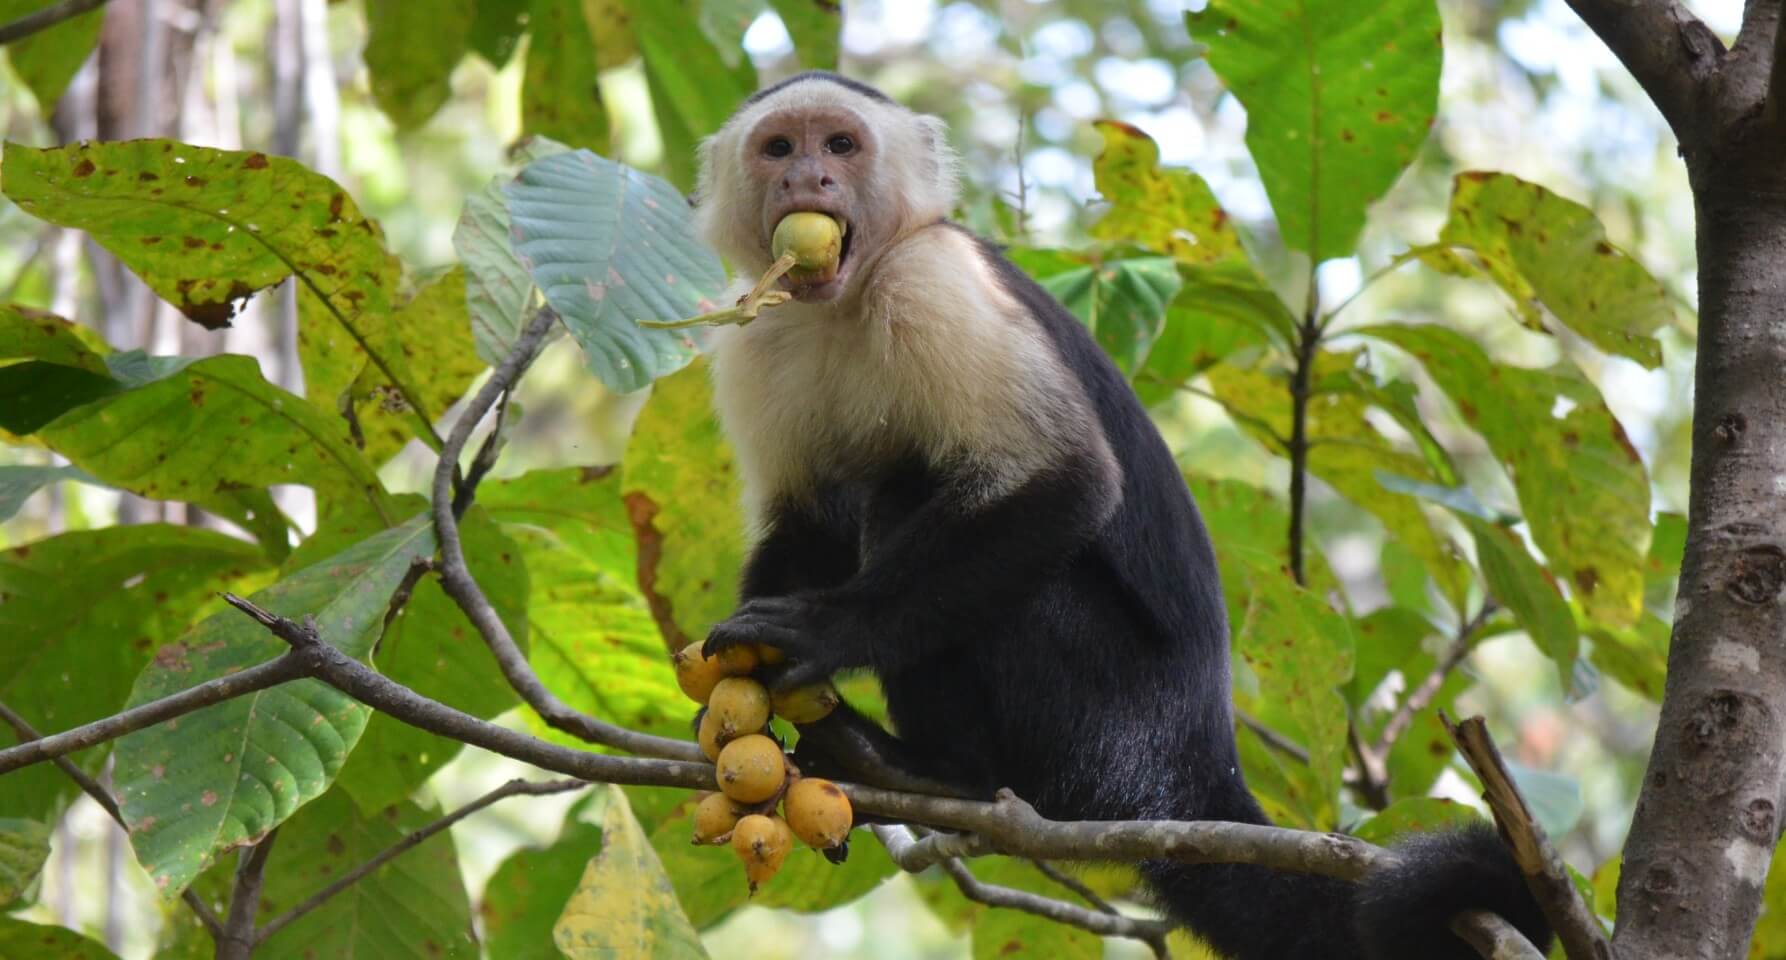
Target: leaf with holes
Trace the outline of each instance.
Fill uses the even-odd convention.
[[[365,727],[369,710],[323,682],[305,679],[230,700],[125,736],[117,742],[116,788],[137,856],[165,898],[174,898],[220,854],[259,839],[329,787]],[[414,561],[433,555],[433,529],[424,516],[375,536],[252,595],[255,602],[277,614],[295,617],[313,615],[324,640],[352,657],[368,655],[392,593]],[[289,648],[254,621],[230,608],[195,625],[180,642],[163,647],[138,678],[129,701],[132,707],[275,658]]]
[[[1355,331],[1402,348],[1423,363],[1433,379],[1455,403],[1465,422],[1481,434],[1512,480],[1535,544],[1590,617],[1614,628],[1635,624],[1642,605],[1644,557],[1650,541],[1649,480],[1640,456],[1592,384],[1570,373],[1532,370],[1494,363],[1476,342],[1450,329],[1428,326],[1373,326]]]
[[[1208,46],[1208,63],[1248,111],[1246,141],[1272,203],[1285,245],[1308,253],[1317,262],[1349,254],[1364,223],[1367,208],[1390,188],[1425,140],[1437,110],[1441,56],[1441,20],[1435,0],[1390,0],[1368,5],[1296,0],[1212,0],[1203,10],[1185,15],[1194,39]]]
[[[1566,326],[1604,351],[1629,358],[1652,370],[1661,363],[1661,349],[1653,334],[1673,320],[1674,309],[1667,290],[1637,261],[1612,245],[1593,210],[1509,174],[1468,172],[1456,177],[1448,220],[1439,236],[1443,249],[1422,259],[1439,269],[1467,276],[1485,275],[1509,296],[1523,325],[1543,331],[1542,306]],[[1461,257],[1455,248],[1464,248],[1475,255],[1474,263]]]
[[[417,3],[412,0],[368,0],[366,7],[368,33],[364,56],[375,103],[401,130],[419,127],[438,111],[451,94],[450,77],[467,48],[477,13],[474,0],[436,0],[430,3]]]
[[[195,361],[176,357],[149,357],[135,351],[107,356],[109,379],[65,366],[54,370],[84,377],[105,388],[98,396],[75,396],[42,412],[55,415],[34,430],[45,444],[100,481],[150,498],[201,503],[243,488],[256,489],[276,484],[302,483],[329,497],[360,497],[382,509],[388,498],[374,469],[353,446],[342,420],[265,381],[252,357],[221,355]],[[0,394],[33,368],[49,366],[33,362],[0,367]]]
[[[601,851],[589,861],[574,891],[553,929],[553,941],[561,952],[572,960],[604,960],[615,957],[666,958],[707,956],[695,929],[683,911],[656,852],[630,811],[624,794],[617,786],[605,788],[606,806],[603,814]]]
[[[220,588],[240,588],[243,578],[266,577],[267,559],[252,544],[202,528],[157,524],[142,524],[64,533],[0,553],[0,637],[32,637],[31,643],[0,643],[0,699],[41,731],[52,732],[96,721],[122,708],[134,681],[156,649],[184,633],[197,615],[220,606],[214,595]],[[76,791],[75,783],[48,763],[7,774],[5,790],[0,790],[0,815],[52,820]],[[103,766],[107,748],[79,752],[73,759],[91,773]],[[10,742],[14,732],[0,726],[0,741]]]
[[[641,319],[676,319],[711,310],[725,279],[720,261],[695,238],[690,211],[682,195],[664,181],[582,150],[546,157],[529,164],[507,189],[515,248],[539,286],[583,348],[587,365],[611,390],[630,393],[686,365],[695,355],[695,341],[682,331],[644,329],[635,323]]]
[[[257,960],[309,960],[320,957],[389,960],[476,960],[480,950],[471,936],[471,911],[451,833],[443,831],[398,856],[285,927],[253,952]],[[278,834],[263,891],[259,920],[262,924],[442,815],[440,810],[403,800],[373,814],[363,814],[338,790],[332,790],[291,818]]]
[[[83,230],[137,273],[158,295],[207,328],[226,327],[243,299],[296,273],[307,288],[328,300],[331,310],[350,317],[361,312],[380,317],[389,309],[382,232],[335,182],[289,159],[260,153],[209,149],[166,140],[149,139],[124,142],[88,142],[43,150],[8,143],[0,166],[4,194],[36,218]]]
[[[638,544],[638,582],[671,649],[704,637],[712,625],[732,613],[744,551],[743,529],[732,453],[712,412],[711,384],[704,361],[658,383],[639,417],[622,460],[622,491]]]

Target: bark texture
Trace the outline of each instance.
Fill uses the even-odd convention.
[[[1659,727],[1624,857],[1614,947],[1619,958],[1746,958],[1786,800],[1786,516],[1786,136],[1764,104],[1780,4],[1751,2],[1742,35],[1698,93],[1690,121],[1678,125],[1696,204],[1700,310],[1688,534]]]

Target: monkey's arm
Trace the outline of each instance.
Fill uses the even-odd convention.
[[[785,595],[759,595],[742,603],[735,615],[715,627],[706,645],[709,654],[738,643],[764,643],[783,649],[790,661],[780,675],[769,678],[775,688],[798,686],[852,667],[867,667],[884,676],[927,659],[950,638],[977,633],[979,625],[996,626],[1034,585],[1090,543],[1114,506],[1117,492],[1109,470],[1089,450],[1033,475],[1014,490],[991,502],[976,504],[946,493],[934,496],[873,549],[856,573],[832,588],[799,590]]]

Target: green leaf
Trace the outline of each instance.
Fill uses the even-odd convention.
[[[631,25],[633,13],[630,7],[633,0],[582,0],[582,9],[588,31],[594,39],[597,64],[603,69],[622,66],[633,60],[639,53],[634,31]]]
[[[71,930],[62,927],[32,923],[8,917],[0,917],[0,957],[28,957],[34,960],[117,960],[116,956],[102,945]]]
[[[704,636],[712,625],[732,613],[744,554],[743,528],[731,451],[712,412],[711,385],[704,362],[697,362],[681,373],[658,382],[634,426],[634,433],[623,456],[622,493],[638,542],[638,583],[671,650]]]
[[[268,560],[251,544],[197,527],[144,524],[65,533],[0,552],[0,635],[20,642],[0,642],[0,699],[45,734],[95,721],[122,709],[136,677],[156,649],[185,632],[197,611],[216,605],[213,594],[222,587],[265,568]],[[52,821],[77,789],[72,780],[48,763],[7,774],[0,795],[0,815]],[[101,748],[79,753],[72,758],[91,773],[100,769],[108,750]],[[0,726],[0,742],[11,743],[14,731]]]
[[[1424,640],[1438,632],[1423,615],[1403,607],[1387,605],[1355,621],[1356,661],[1353,677],[1346,690],[1347,700],[1354,709],[1362,707],[1388,675],[1419,655]],[[1419,682],[1420,677],[1404,677],[1410,686]]]
[[[496,666],[480,634],[441,587],[437,577],[429,576],[417,583],[405,608],[380,637],[372,658],[382,674],[427,697],[481,718],[495,717],[517,704],[517,696]],[[367,815],[408,797],[461,750],[462,744],[375,712],[338,781]],[[484,510],[475,505],[461,520],[461,536],[470,571],[524,653],[529,649],[528,608],[528,572],[520,546],[497,528]],[[348,522],[362,529],[376,529],[374,519],[364,514]],[[427,506],[415,497],[418,509]]]
[[[1517,787],[1531,809],[1535,820],[1549,836],[1561,836],[1568,833],[1580,819],[1584,807],[1579,784],[1573,777],[1528,767],[1509,759],[1507,766]]]
[[[0,410],[0,429],[19,436],[32,434],[64,413],[116,393],[120,386],[111,378],[79,368],[32,360],[0,367],[0,393],[10,398],[7,406]]]
[[[1150,407],[1171,398],[1179,388],[1212,366],[1250,348],[1260,348],[1274,341],[1274,331],[1294,323],[1278,297],[1249,268],[1237,270],[1215,267],[1180,267],[1183,286],[1168,306],[1162,327],[1141,368],[1133,376],[1136,393]]]
[[[36,820],[0,817],[0,908],[8,907],[21,898],[36,879],[49,856],[51,829],[43,823]]]
[[[589,368],[614,392],[632,392],[686,365],[695,356],[695,342],[681,331],[641,329],[638,319],[674,319],[708,311],[725,281],[723,268],[716,257],[695,238],[689,208],[681,195],[665,181],[583,151],[547,156],[528,165],[507,189],[515,247],[534,279],[581,345]]]
[[[1645,612],[1634,627],[1614,628],[1596,624],[1590,627],[1588,633],[1593,642],[1590,659],[1602,672],[1627,688],[1658,704],[1663,696],[1672,626],[1651,613]]]
[[[207,328],[227,326],[241,300],[296,273],[312,293],[326,292],[331,309],[349,317],[361,312],[379,318],[388,310],[387,261],[378,224],[364,217],[338,184],[290,159],[254,152],[227,151],[151,139],[122,142],[89,142],[43,150],[8,143],[0,167],[4,193],[32,216],[86,232],[138,274],[158,295]]]
[[[257,841],[301,806],[326,791],[364,729],[370,710],[325,684],[307,678],[220,703],[129,735],[117,741],[115,781],[136,854],[165,898],[175,897],[222,852]],[[289,617],[313,615],[324,641],[359,659],[369,652],[392,593],[414,561],[432,555],[435,543],[427,517],[420,517],[292,575],[252,596],[262,607]],[[289,647],[233,608],[198,623],[180,642],[163,647],[137,680],[128,704],[135,706],[280,656]]]
[[[1409,797],[1396,801],[1361,824],[1352,832],[1357,838],[1379,845],[1386,845],[1397,840],[1406,839],[1407,835],[1452,830],[1483,823],[1483,817],[1470,807],[1450,800],[1432,797]]]
[[[367,0],[368,35],[364,55],[375,103],[402,131],[420,127],[438,111],[451,94],[450,76],[467,49],[479,11],[477,0],[448,0],[419,4],[409,0]]]
[[[529,19],[530,0],[476,0],[476,10],[468,38],[469,48],[498,70],[506,65],[526,32]]]
[[[610,122],[597,82],[602,63],[579,0],[532,0],[529,44],[522,87],[521,109],[524,133],[545,136],[569,146],[604,153],[610,150]]]
[[[624,0],[642,53],[653,110],[664,146],[663,160],[668,180],[686,191],[694,185],[696,145],[720,128],[741,102],[758,88],[755,70],[748,58],[741,58],[735,66],[729,66],[718,50],[700,34],[690,0]]]
[[[515,852],[497,868],[486,887],[480,910],[489,955],[507,960],[562,960],[553,940],[552,930],[563,908],[576,890],[587,864],[601,849],[602,831],[596,825],[570,819],[555,842],[544,848],[525,847]]]
[[[81,369],[103,375],[107,373],[104,356],[111,349],[97,334],[87,328],[53,315],[34,311],[14,305],[0,306],[0,359],[28,358]]]
[[[416,960],[476,960],[480,951],[471,936],[470,906],[449,830],[436,835],[391,860],[286,927],[255,951],[255,957],[271,960],[305,960],[322,957]],[[263,923],[440,816],[440,809],[402,802],[370,815],[363,814],[339,790],[329,791],[296,815],[279,832],[266,873],[259,920]]]
[[[429,416],[439,416],[461,397],[484,367],[477,355],[467,311],[467,289],[464,268],[454,267],[425,285],[383,324],[385,356],[401,356],[400,374]],[[338,409],[352,409],[356,443],[372,463],[384,463],[418,435],[413,412],[392,380],[374,364],[362,362],[352,384],[333,393]],[[348,344],[336,344],[334,348],[354,352]],[[313,399],[320,399],[317,392],[306,390]]]
[[[655,851],[629,809],[623,791],[610,785],[605,791],[607,802],[602,825],[602,849],[589,863],[553,929],[553,943],[570,960],[605,960],[616,957],[661,958],[703,958],[707,955],[694,928],[678,903],[676,894]]]
[[[1473,252],[1476,262],[1467,262],[1452,249],[1422,258],[1437,269],[1468,276],[1484,276],[1499,286],[1512,301],[1521,322],[1532,330],[1545,330],[1541,308],[1547,308],[1557,320],[1604,351],[1623,356],[1654,370],[1661,362],[1661,349],[1653,334],[1673,319],[1673,306],[1666,290],[1641,264],[1612,245],[1592,210],[1509,174],[1468,172],[1456,176],[1449,218],[1440,235],[1441,244]]]
[[[1231,606],[1234,656],[1250,675],[1252,684],[1236,684],[1236,704],[1269,727],[1305,747],[1310,761],[1286,769],[1284,792],[1274,795],[1252,784],[1276,822],[1307,828],[1330,829],[1338,820],[1337,800],[1346,747],[1347,714],[1344,700],[1337,691],[1352,675],[1354,643],[1347,621],[1318,597],[1296,585],[1282,566],[1256,567],[1242,563],[1223,568],[1223,579],[1236,581],[1230,589],[1244,592],[1244,604]]]
[[[36,431],[45,444],[100,481],[150,498],[204,503],[233,490],[300,482],[329,497],[356,496],[382,508],[388,498],[373,468],[351,444],[344,424],[306,401],[267,382],[250,356],[219,355],[202,360],[148,357],[134,351],[108,357],[116,386],[112,392],[63,413]],[[0,368],[0,392],[10,372],[29,363]]]
[[[1479,432],[1510,475],[1534,541],[1555,574],[1566,581],[1590,618],[1618,628],[1636,623],[1641,606],[1643,558],[1649,542],[1649,482],[1640,456],[1593,386],[1575,376],[1495,364],[1477,343],[1449,329],[1430,326],[1374,326],[1357,331],[1398,346],[1417,358],[1456,405],[1466,423]]]
[[[532,638],[530,661],[547,686],[574,708],[633,729],[686,738],[693,707],[680,692],[668,663],[665,643],[636,584],[633,529],[620,495],[620,473],[612,468],[572,468],[538,471],[480,488],[479,501],[519,544],[528,569],[530,590],[527,612]],[[537,734],[571,745],[578,743],[530,716],[528,722]]]
[[[746,56],[742,46],[744,36],[754,21],[767,7],[767,0],[701,0],[697,17],[702,34],[710,41],[727,67],[735,69]]]
[[[782,21],[792,41],[798,61],[803,69],[836,70],[839,61],[841,28],[843,16],[842,5],[834,0],[770,0],[769,4]]]
[[[1161,329],[1167,304],[1177,293],[1181,283],[1174,261],[1166,257],[1140,257],[1104,260],[1063,251],[1039,250],[1011,250],[1012,260],[1030,274],[1085,325],[1103,349],[1127,376],[1140,368]]]
[[[29,497],[44,487],[64,481],[78,481],[92,479],[77,468],[64,466],[24,465],[0,465],[0,523],[15,516]]]
[[[32,92],[38,103],[41,116],[49,118],[72,79],[94,50],[99,38],[104,14],[103,9],[95,9],[64,21],[46,30],[10,44],[5,48],[14,70]],[[54,5],[58,0],[0,0],[0,23],[9,23],[26,15]]]
[[[1490,594],[1508,607],[1539,649],[1556,664],[1563,687],[1569,688],[1579,646],[1579,636],[1571,610],[1554,583],[1528,552],[1523,541],[1513,531],[1461,513],[1459,517],[1469,529],[1476,543],[1478,563]]]
[[[1367,208],[1390,188],[1424,141],[1436,114],[1441,60],[1441,20],[1435,0],[1391,0],[1365,5],[1297,0],[1213,0],[1203,10],[1185,15],[1194,38],[1208,46],[1207,61],[1248,111],[1246,141],[1276,213],[1284,243],[1319,262],[1349,254],[1363,224]]]

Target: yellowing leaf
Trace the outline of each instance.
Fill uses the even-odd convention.
[[[607,804],[602,823],[602,851],[590,860],[577,887],[554,928],[553,938],[560,951],[571,960],[649,960],[654,957],[675,960],[707,956],[694,929],[683,913],[657,855],[630,810],[624,792],[611,785],[605,789]]]

